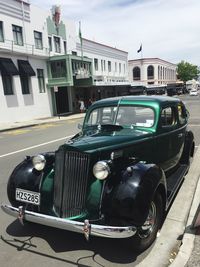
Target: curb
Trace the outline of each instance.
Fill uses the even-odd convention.
[[[35,126],[45,124],[49,122],[44,122],[42,123],[34,123],[26,125],[18,126],[13,126],[9,128],[0,129],[0,132],[5,132],[14,130],[26,128]]]
[[[187,263],[190,257],[194,246],[195,234],[195,230],[196,229],[192,228],[193,220],[199,206],[200,200],[199,202],[200,190],[200,174],[196,173],[198,176],[198,181],[196,187],[196,188],[192,202],[192,206],[191,207],[186,225],[184,234],[181,247],[180,247],[178,255],[175,259],[171,265],[171,267],[176,267],[185,266]],[[200,155],[196,155],[198,156],[198,163],[200,159]],[[199,151],[200,149],[200,148],[198,149]],[[196,161],[195,162],[197,165]]]
[[[199,198],[197,198],[200,188],[200,163],[199,165],[200,157],[200,146],[195,154],[195,155],[189,171],[171,207],[163,225],[160,234],[155,243],[152,249],[145,259],[136,266],[144,267],[148,266],[159,267],[165,267],[170,265],[170,267],[177,267],[184,266],[188,261],[192,251],[194,244],[194,237],[195,239],[194,231],[190,228],[191,222],[194,216],[195,212],[195,206],[199,204]]]
[[[9,127],[0,129],[0,132],[12,131],[13,130],[26,128],[35,126],[40,125],[56,122],[62,121],[66,121],[68,120],[84,118],[85,114],[85,113],[81,114],[75,114],[64,117],[51,117],[47,119],[41,119],[41,121],[37,121],[33,122],[34,121],[26,122],[20,122],[18,123],[22,125],[16,125],[14,124]],[[40,120],[39,118],[38,120]]]

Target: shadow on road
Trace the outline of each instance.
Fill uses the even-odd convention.
[[[102,266],[101,261],[97,262],[96,257],[98,260],[100,255],[104,260],[114,263],[119,264],[134,264],[138,257],[143,259],[150,249],[144,252],[143,255],[135,253],[129,245],[128,239],[106,239],[102,238],[92,237],[89,242],[86,241],[83,235],[62,230],[44,226],[30,223],[28,223],[23,226],[20,224],[18,220],[16,220],[8,226],[6,230],[9,235],[13,237],[13,239],[7,239],[2,236],[1,239],[6,243],[15,247],[19,251],[24,250],[38,254],[56,259],[56,260],[71,262],[66,259],[61,258],[58,253],[64,252],[75,251],[87,251],[92,259],[97,265]],[[51,255],[43,253],[34,240],[35,237],[38,237],[47,241],[51,249],[57,254],[51,253]],[[85,258],[85,254],[80,252],[78,261],[72,263],[77,266],[88,266],[86,265],[80,265],[78,262]]]

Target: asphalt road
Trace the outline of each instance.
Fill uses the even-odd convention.
[[[90,242],[86,242],[83,236],[78,234],[37,225],[26,225],[22,227],[17,220],[5,214],[0,209],[0,231],[1,235],[0,244],[0,266],[15,267],[31,266],[35,267],[42,266],[99,266],[139,266],[140,261],[149,253],[150,249],[139,255],[135,254],[127,244],[126,240],[111,240],[100,238],[91,238]],[[11,131],[9,132],[0,133],[0,203],[8,203],[7,199],[6,186],[8,177],[15,166],[23,159],[25,155],[33,155],[40,152],[56,150],[60,144],[63,144],[65,140],[78,131],[76,125],[82,121],[77,119],[76,120],[64,121]],[[190,127],[194,133],[197,147],[200,142],[200,121],[199,117],[200,111],[200,97],[180,96],[185,103],[190,113]]]

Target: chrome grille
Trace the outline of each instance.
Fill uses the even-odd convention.
[[[54,193],[54,207],[57,213],[62,217],[70,217],[79,215],[83,210],[84,212],[85,201],[89,171],[89,156],[83,153],[74,151],[68,151],[64,152],[60,151],[56,158],[55,180]]]

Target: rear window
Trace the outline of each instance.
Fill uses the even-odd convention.
[[[174,125],[176,122],[176,120],[174,108],[170,107],[166,107],[168,108],[164,108],[161,113],[161,123],[162,127],[165,127]]]

